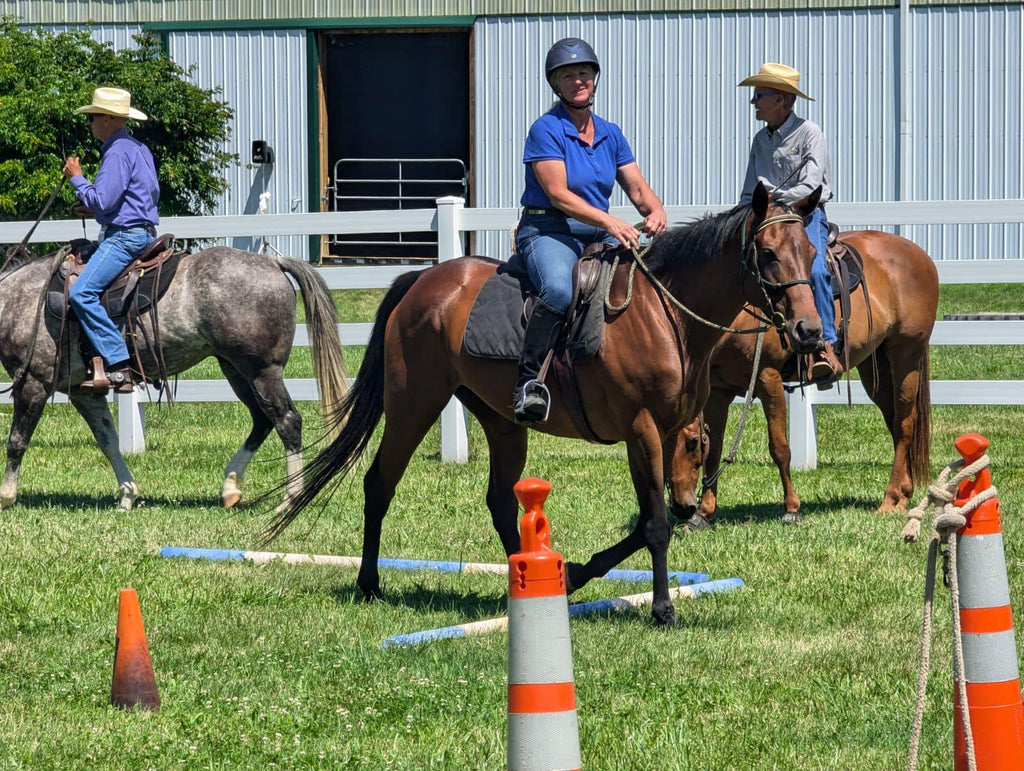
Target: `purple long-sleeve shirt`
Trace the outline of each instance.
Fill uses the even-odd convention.
[[[80,201],[95,213],[96,220],[102,226],[112,225],[119,226],[156,225],[159,221],[157,206],[161,192],[152,155],[148,148],[122,128],[113,134],[101,147],[101,162],[94,184],[81,175],[72,176],[71,182]]]

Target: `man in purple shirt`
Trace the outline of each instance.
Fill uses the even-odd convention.
[[[68,157],[62,171],[69,177],[81,205],[100,224],[99,245],[70,291],[69,299],[84,332],[97,353],[93,368],[93,378],[81,385],[101,393],[111,388],[120,393],[130,392],[134,385],[126,343],[99,300],[102,293],[133,260],[140,256],[155,238],[160,190],[152,154],[146,147],[127,132],[126,124],[129,119],[144,121],[148,116],[131,106],[131,93],[119,88],[99,88],[94,91],[92,103],[75,110],[75,114],[86,114],[93,136],[102,143],[100,167],[93,184],[83,177],[79,157]]]

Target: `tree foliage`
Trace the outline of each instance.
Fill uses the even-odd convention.
[[[89,131],[84,115],[74,115],[75,108],[91,103],[93,89],[106,85],[130,90],[133,105],[151,117],[147,122],[129,122],[129,131],[149,147],[155,160],[161,187],[160,211],[162,215],[194,215],[210,212],[227,185],[222,172],[239,158],[225,150],[233,109],[217,98],[220,91],[200,88],[189,80],[195,66],[183,68],[170,59],[151,32],[134,36],[136,47],[115,51],[111,45],[96,42],[85,30],[55,34],[41,28],[23,29],[11,18],[2,19],[0,39],[0,220],[35,220],[60,180],[65,157],[80,155],[84,174],[92,180],[99,166],[99,145]],[[66,218],[75,193],[66,185],[47,218]]]

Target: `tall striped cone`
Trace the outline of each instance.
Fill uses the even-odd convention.
[[[526,478],[516,484],[515,492],[525,511],[521,524],[521,550],[509,558],[509,591],[508,636],[509,644],[507,765],[509,769],[522,770],[580,769],[581,765],[566,591],[565,568],[562,556],[551,550],[549,524],[542,506],[552,487],[545,480]]]
[[[111,702],[114,706],[129,710],[135,707],[144,710],[159,710],[160,701],[142,620],[136,589],[123,589],[120,594],[111,695]]]
[[[967,524],[957,532],[957,568],[959,577],[960,617],[966,691],[976,765],[978,771],[1007,771],[1024,769],[1024,716],[1001,528],[998,497],[991,497],[967,515]],[[969,769],[958,688],[954,687],[954,751],[956,771]],[[980,492],[991,487],[991,472],[986,468],[960,483],[954,505],[960,507]],[[955,446],[968,465],[980,459],[988,447],[988,440],[977,434],[966,434],[956,439]]]

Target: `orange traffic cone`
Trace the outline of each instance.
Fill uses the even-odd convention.
[[[138,707],[143,710],[159,710],[160,702],[140,610],[137,594],[134,589],[125,589],[120,592],[111,696],[111,704],[124,709]]]
[[[1024,768],[1024,716],[1001,528],[998,497],[990,497],[966,515],[967,524],[957,532],[957,563],[964,676],[976,768],[980,771],[1010,771]],[[954,754],[956,771],[964,771],[969,768],[958,687],[954,687]],[[954,505],[961,507],[982,491],[991,487],[991,472],[985,467],[973,479],[967,478],[960,483]],[[967,465],[979,461],[988,447],[988,440],[977,434],[964,434],[954,443]]]
[[[509,591],[508,642],[509,646],[507,768],[512,770],[555,769],[580,769],[581,765],[563,556],[551,550],[548,521],[541,507],[552,487],[544,480],[529,478],[516,483],[515,492],[525,511],[521,524],[521,550],[509,558]]]

